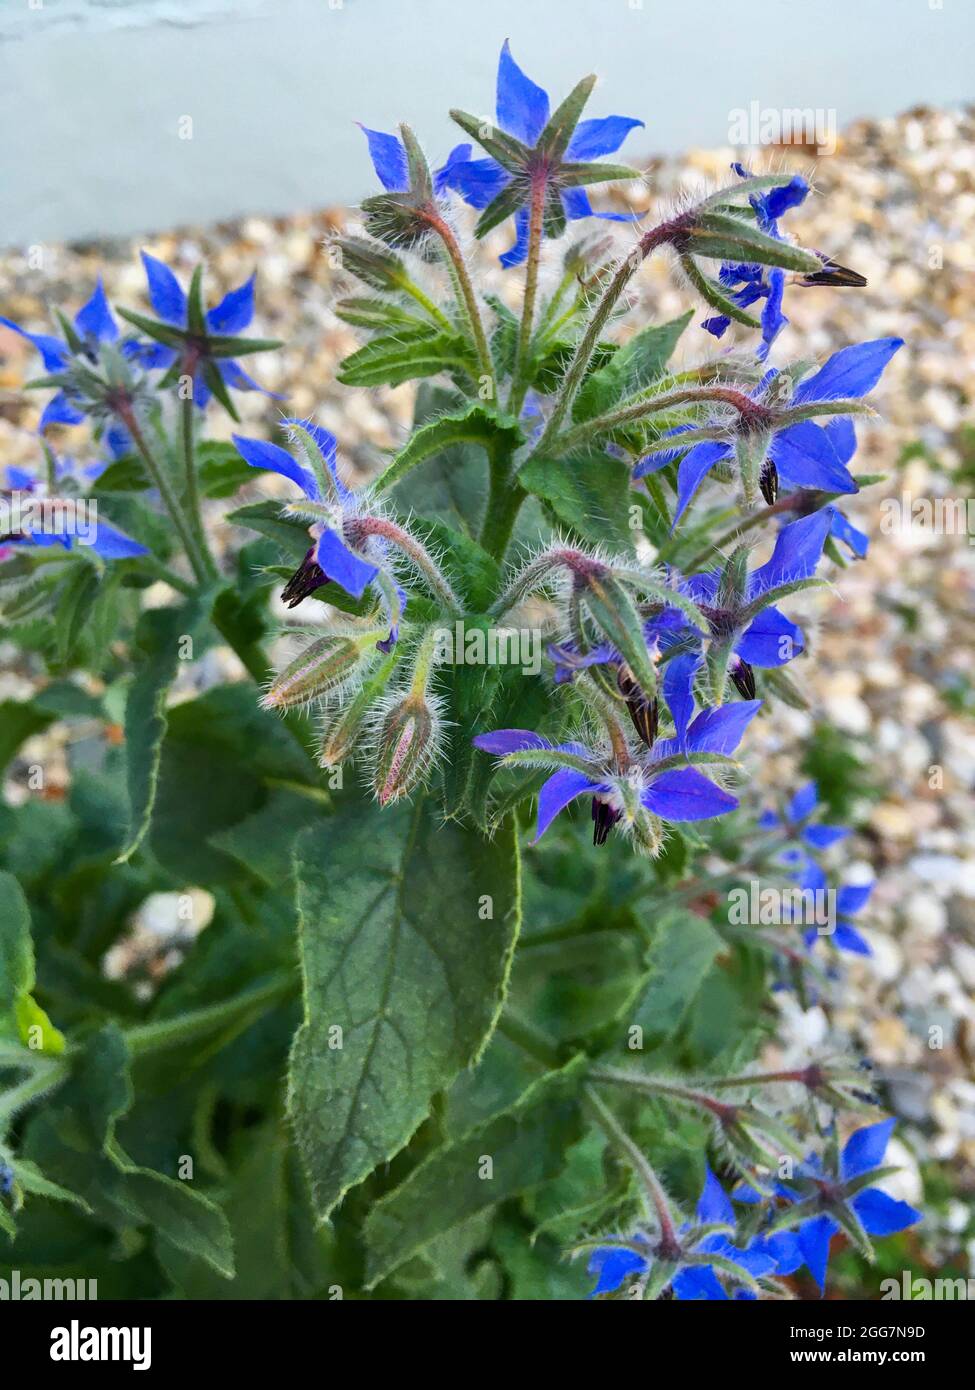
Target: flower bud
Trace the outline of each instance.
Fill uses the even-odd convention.
[[[366,635],[332,634],[318,638],[276,676],[261,700],[262,708],[284,710],[307,704],[345,684],[359,672],[363,664],[365,651],[382,633],[372,632]]]
[[[382,806],[408,795],[422,782],[434,759],[439,721],[435,710],[423,694],[412,691],[388,709],[379,726],[373,782],[376,796]]]

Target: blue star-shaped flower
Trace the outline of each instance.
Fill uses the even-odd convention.
[[[634,221],[638,214],[595,213],[583,185],[602,178],[592,160],[617,151],[631,130],[644,124],[639,119],[616,116],[578,121],[567,141],[551,128],[549,94],[527,77],[514,60],[507,40],[501,50],[497,78],[496,118],[501,138],[494,146],[499,158],[462,159],[455,149],[443,172],[442,185],[456,190],[472,206],[483,211],[495,206],[502,216],[515,215],[516,239],[512,247],[499,258],[505,268],[523,263],[528,251],[529,205],[535,180],[544,184],[547,234],[559,235],[566,222],[593,216],[612,221]],[[629,171],[606,171],[612,177],[625,177]],[[476,134],[478,123],[471,120],[470,133]]]

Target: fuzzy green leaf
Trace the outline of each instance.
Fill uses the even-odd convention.
[[[404,1146],[428,1113],[433,1095],[481,1054],[499,1014],[519,922],[519,875],[514,829],[504,827],[490,843],[454,823],[441,824],[435,810],[424,800],[385,811],[363,807],[355,816],[335,818],[301,837],[295,856],[306,1020],[295,1037],[290,1068],[289,1107],[319,1216],[324,1219],[348,1191]],[[342,1029],[341,1046],[335,1046],[335,1027]]]

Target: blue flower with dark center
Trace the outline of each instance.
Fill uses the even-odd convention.
[[[84,421],[92,407],[83,388],[91,370],[100,366],[105,348],[117,345],[125,357],[135,344],[119,343],[120,332],[106,297],[101,277],[90,298],[74,316],[73,324],[62,318],[66,338],[30,332],[8,318],[0,316],[0,322],[31,343],[39,353],[51,384],[56,387],[55,393],[44,407],[38,428],[42,435],[52,424],[77,425]],[[128,431],[115,420],[106,429],[104,439],[112,458],[119,458],[132,447]]]
[[[786,272],[780,268],[757,264],[737,264],[724,262],[717,278],[739,309],[746,310],[759,300],[764,300],[761,315],[762,344],[757,351],[758,361],[764,361],[775,339],[788,322],[782,311]],[[778,219],[789,209],[799,206],[808,195],[809,187],[805,180],[797,176],[784,186],[752,195],[749,201],[755,213],[758,228],[778,240],[782,240],[778,227]],[[732,321],[727,315],[710,316],[701,326],[718,338],[723,336]],[[731,168],[743,180],[754,176],[739,163],[734,163]]]
[[[834,494],[856,493],[859,487],[833,445],[848,446],[848,434],[831,434],[811,417],[818,415],[848,415],[857,409],[856,402],[874,388],[891,357],[904,344],[902,339],[890,337],[844,348],[832,355],[821,368],[798,382],[786,407],[775,402],[782,383],[776,371],[767,372],[759,386],[749,393],[728,393],[734,401],[731,418],[715,418],[709,428],[726,432],[726,437],[698,441],[683,455],[678,470],[678,488],[675,526],[704,480],[719,463],[737,459],[748,499],[750,490],[741,460],[750,458],[758,486],[769,505],[775,501],[780,483],[791,489],[809,489]],[[680,455],[679,442],[672,447],[665,445],[645,456],[634,468],[634,480],[658,471]],[[695,425],[680,425],[663,437],[665,441],[695,430]]]
[[[779,1272],[777,1258],[768,1240],[758,1240],[744,1248],[734,1245],[722,1231],[708,1230],[714,1226],[736,1228],[736,1216],[726,1193],[708,1166],[696,1212],[696,1224],[683,1223],[678,1234],[687,1242],[687,1248],[666,1252],[676,1267],[670,1286],[676,1299],[683,1301],[726,1301],[730,1296],[718,1276],[718,1271],[734,1279],[736,1272],[756,1279]],[[646,1244],[646,1254],[627,1246],[601,1246],[592,1250],[587,1270],[598,1277],[591,1296],[617,1292],[631,1276],[647,1274],[658,1255],[650,1238],[630,1242],[631,1247]],[[787,1242],[781,1242],[779,1248],[783,1254],[792,1250]],[[707,1261],[708,1254],[714,1257],[712,1262]]]
[[[638,214],[594,212],[584,187],[595,182],[638,177],[634,170],[595,163],[600,156],[616,153],[631,130],[644,124],[639,119],[616,116],[580,121],[579,117],[595,80],[590,78],[579,84],[567,100],[551,115],[548,93],[528,78],[515,61],[506,40],[501,52],[497,76],[496,127],[485,132],[485,123],[460,111],[451,113],[466,132],[486,149],[489,157],[475,160],[461,159],[456,149],[442,172],[442,185],[458,191],[467,203],[483,212],[477,228],[480,236],[514,214],[517,240],[500,259],[505,268],[522,263],[528,254],[529,208],[535,196],[544,202],[544,235],[560,236],[567,222],[591,216],[614,221],[634,221]]]
[[[43,547],[59,544],[66,550],[90,551],[106,561],[134,558],[148,553],[147,547],[127,536],[98,515],[96,498],[90,504],[86,498],[74,495],[53,501],[50,509],[46,506],[45,485],[37,475],[19,468],[7,468],[7,486],[19,493],[27,494],[33,503],[25,516],[21,513],[22,529],[2,538],[4,546],[25,545]],[[54,459],[54,475],[57,480],[69,481],[83,491],[105,468],[104,462],[81,465],[71,458],[64,457]],[[54,520],[63,519],[63,512],[68,503],[79,509],[85,508],[83,532],[54,527]]]
[[[238,363],[236,357],[281,346],[276,340],[247,339],[239,336],[254,317],[254,276],[226,294],[216,306],[205,310],[202,298],[201,272],[198,267],[187,295],[169,266],[142,250],[150,300],[158,320],[120,307],[122,316],[146,333],[154,342],[132,350],[130,355],[144,368],[165,370],[164,386],[173,383],[182,375],[193,379],[193,401],[203,409],[214,394],[233,418],[237,416],[227,390],[258,391],[277,400],[282,397],[260,386]]]
[[[805,931],[804,938],[807,948],[811,949],[820,937],[828,939],[836,949],[859,955],[871,955],[872,951],[865,938],[855,928],[848,919],[857,914],[866,906],[873,892],[874,882],[866,884],[843,884],[836,890],[835,909],[835,929],[829,933],[822,932],[814,926]],[[796,880],[801,889],[819,895],[828,892],[828,879],[822,868],[812,860],[808,860]]]
[[[734,555],[724,569],[701,573],[679,583],[678,591],[696,604],[711,629],[712,646],[720,644],[728,653],[728,673],[739,691],[750,699],[755,691],[753,667],[772,668],[783,666],[804,650],[804,634],[776,607],[776,601],[809,586],[813,579],[831,523],[830,507],[798,520],[779,530],[771,557],[766,563],[747,573],[734,566]],[[682,691],[701,660],[702,634],[677,607],[667,607],[647,620],[645,634],[648,644],[658,642],[671,669],[664,677],[664,691],[668,699]]]
[[[843,1148],[835,1172],[828,1173],[816,1155],[810,1157],[789,1184],[776,1183],[775,1195],[789,1205],[772,1222],[795,1229],[799,1253],[823,1293],[831,1240],[841,1230],[870,1254],[869,1237],[883,1237],[901,1232],[921,1220],[923,1215],[907,1203],[894,1198],[872,1183],[893,1171],[881,1167],[895,1122],[894,1118],[856,1129]],[[735,1199],[752,1203],[764,1200],[756,1190],[746,1187],[735,1191]]]
[[[281,447],[270,442],[233,435],[234,445],[247,463],[256,468],[278,473],[298,485],[308,502],[289,504],[288,512],[310,522],[314,541],[303,561],[282,592],[282,598],[292,609],[322,585],[333,581],[354,598],[361,598],[367,588],[378,582],[385,605],[391,612],[391,631],[384,647],[387,651],[397,639],[399,620],[406,602],[405,592],[391,581],[392,589],[380,582],[386,549],[380,538],[357,532],[360,510],[357,495],[342,482],[337,469],[337,442],[334,435],[308,420],[288,419],[281,423],[290,430],[302,456],[301,462]]]
[[[591,795],[595,845],[604,843],[617,824],[647,848],[660,848],[660,832],[653,822],[686,822],[714,818],[737,808],[737,799],[690,764],[727,764],[762,702],[753,700],[703,712],[675,738],[658,740],[649,748],[621,748],[619,740],[594,747],[575,741],[555,744],[533,731],[508,728],[475,736],[473,745],[511,765],[555,768],[538,793],[536,843],[560,813],[578,796]]]
[[[410,187],[410,176],[407,150],[402,140],[394,134],[374,130],[360,124],[367,141],[370,157],[377,176],[387,192],[407,192]],[[473,147],[468,143],[460,143],[451,150],[444,165],[433,172],[433,191],[438,197],[450,189],[457,170],[469,161]]]
[[[788,801],[781,817],[771,809],[762,813],[758,821],[759,828],[768,831],[783,829],[792,837],[799,836],[813,850],[823,850],[848,837],[851,832],[848,828],[816,822],[812,819],[819,805],[818,787],[815,781],[810,781],[802,786]]]

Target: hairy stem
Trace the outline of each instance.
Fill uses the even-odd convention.
[[[638,1146],[592,1087],[585,1087],[583,1093],[589,1110],[612,1143],[635,1171],[645,1190],[657,1219],[663,1239],[667,1244],[679,1245],[676,1226],[664,1191],[655,1171]]]
[[[624,290],[639,266],[654,250],[672,239],[680,230],[678,223],[684,219],[675,219],[648,230],[631,253],[618,266],[596,307],[567,370],[552,414],[535,450],[541,453],[558,432],[573,403],[586,374],[601,333]]]
[[[439,237],[450,260],[459,285],[482,374],[494,384],[494,369],[480,312],[470,273],[456,237],[452,230],[438,213],[429,211],[426,220]]]
[[[193,530],[199,552],[210,578],[216,578],[216,568],[209,550],[201,515],[195,455],[194,406],[192,396],[188,395],[180,403],[180,429],[185,477],[185,502],[189,523]]]
[[[517,415],[520,411],[527,389],[527,381],[522,379],[529,356],[535,314],[547,179],[544,173],[534,175],[532,182],[529,219],[529,235],[524,296],[521,320],[512,375],[512,385],[508,405],[509,412]]]
[[[128,405],[119,410],[119,417],[129,433],[154,485],[160,494],[183,544],[184,550],[199,584],[206,584],[210,577],[207,566],[199,550],[194,532],[183,511],[166,470],[158,463],[149,447],[133,410]]]
[[[168,1018],[131,1027],[124,1034],[130,1053],[135,1057],[197,1040],[223,1028],[232,1027],[239,1032],[268,1008],[299,993],[299,982],[292,972],[282,972],[263,985],[234,998]]]

